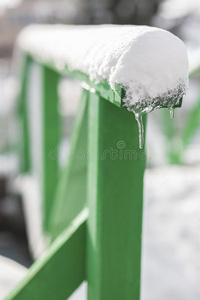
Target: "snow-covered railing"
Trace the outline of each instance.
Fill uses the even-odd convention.
[[[39,178],[43,203],[43,230],[53,241],[42,258],[33,266],[24,282],[7,299],[66,299],[84,280],[88,280],[88,299],[115,299],[138,300],[140,296],[140,274],[143,190],[143,178],[145,167],[145,154],[142,115],[160,107],[168,107],[173,115],[173,108],[181,105],[181,100],[186,91],[188,80],[188,63],[184,43],[168,31],[146,26],[62,26],[32,26],[25,29],[20,35],[17,41],[17,49],[24,61],[22,74],[20,100],[20,115],[23,131],[23,173],[32,174],[35,163],[40,165]],[[60,75],[68,75],[83,82],[83,95],[71,143],[71,154],[80,151],[85,154],[81,162],[76,154],[58,177],[58,158],[51,160],[49,153],[59,145],[59,124],[57,87]],[[41,127],[36,134],[40,140],[40,162],[36,162],[30,136],[31,109],[27,97],[27,89],[30,65],[34,61],[42,66],[42,100],[40,104],[42,117]],[[136,115],[134,120],[132,112]]]
[[[185,93],[188,83],[188,61],[185,47],[182,41],[171,33],[157,28],[144,26],[79,26],[59,26],[31,26],[25,29],[21,34],[18,40],[19,47],[22,51],[31,55],[35,60],[52,67],[61,72],[65,72],[81,80],[88,82],[90,87],[95,85],[95,89],[102,88],[102,84],[105,84],[105,91],[109,90],[113,91],[112,96],[106,93],[102,95],[118,106],[124,105],[129,111],[133,111],[138,118],[138,112],[142,114],[151,111],[156,108],[165,107],[172,109],[177,104]],[[124,88],[126,92],[122,103],[121,96],[121,88]]]

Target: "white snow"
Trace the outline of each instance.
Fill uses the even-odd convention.
[[[10,259],[0,255],[0,300],[4,300],[7,295],[8,297],[8,295],[19,282],[24,278],[27,273],[28,269],[24,267],[18,263]]]
[[[179,38],[167,31],[153,27],[129,25],[68,26],[65,25],[33,25],[24,29],[18,38],[17,42],[18,48],[25,52],[30,54],[36,61],[52,64],[61,71],[65,66],[72,70],[79,70],[89,75],[90,79],[99,82],[104,80],[108,81],[113,90],[116,83],[120,83],[126,90],[126,94],[125,105],[130,108],[139,102],[143,106],[150,103],[154,103],[158,100],[165,104],[169,101],[180,98],[186,91],[188,83],[188,60],[185,47],[183,43]]]
[[[189,70],[190,74],[193,74],[199,71],[200,67],[200,47],[198,47],[198,48],[192,51],[188,52],[189,60]]]

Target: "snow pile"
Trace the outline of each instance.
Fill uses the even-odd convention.
[[[200,300],[200,287],[199,283],[200,273],[200,253],[199,255],[200,243],[199,229],[200,227],[200,205],[199,201],[200,197],[200,165],[196,164],[192,166],[167,166],[159,168],[147,170],[145,174],[144,199],[143,231],[142,272],[142,291],[141,300],[186,300],[190,299],[195,300]]]
[[[188,61],[185,47],[182,41],[172,34],[164,30],[152,27],[144,26],[135,26],[131,25],[127,26],[109,25],[94,26],[32,25],[23,30],[18,39],[17,44],[22,51],[28,53],[38,61],[53,64],[56,68],[62,70],[65,66],[72,70],[79,70],[89,75],[90,79],[99,82],[104,80],[108,81],[113,90],[116,83],[120,83],[126,91],[125,105],[130,109],[135,108],[143,109],[150,105],[157,109],[161,105],[174,106],[174,101],[180,98],[185,94],[188,83]]]

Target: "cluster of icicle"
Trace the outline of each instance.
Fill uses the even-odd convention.
[[[170,113],[170,118],[174,118],[174,110],[176,106],[184,95],[186,94],[187,86],[184,82],[180,82],[178,86],[174,90],[170,90],[166,93],[158,96],[152,99],[147,94],[137,102],[133,104],[131,92],[129,94],[129,90],[125,88],[126,92],[126,97],[124,100],[124,105],[127,109],[129,111],[133,112],[135,116],[135,118],[138,124],[139,136],[139,148],[141,149],[143,148],[144,140],[144,136],[143,115],[151,112],[156,109],[164,108],[168,108]]]

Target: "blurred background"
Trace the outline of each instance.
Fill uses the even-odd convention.
[[[29,238],[33,231],[27,229],[30,225],[21,198],[13,187],[13,183],[19,172],[19,161],[15,148],[19,140],[19,135],[14,114],[16,110],[19,85],[15,70],[15,62],[13,58],[14,45],[18,33],[26,26],[33,23],[42,24],[111,24],[142,24],[156,26],[170,31],[182,39],[186,43],[190,65],[190,84],[188,92],[184,98],[182,108],[175,110],[175,119],[170,119],[168,110],[162,110],[151,113],[148,119],[147,142],[147,169],[145,177],[144,224],[142,268],[142,300],[200,300],[200,294],[200,4],[199,0],[76,0],[72,1],[68,0],[0,0],[0,299],[4,299],[5,296],[12,288],[26,273],[27,269],[42,250],[37,253],[32,249],[38,245],[33,245]],[[66,150],[69,146],[69,137],[80,98],[81,88],[66,78],[62,78],[59,87],[61,117],[63,121],[63,142],[61,148]],[[85,300],[86,284],[85,283],[73,299]],[[39,77],[37,70],[33,70],[35,76]],[[66,157],[61,155],[61,165]]]

